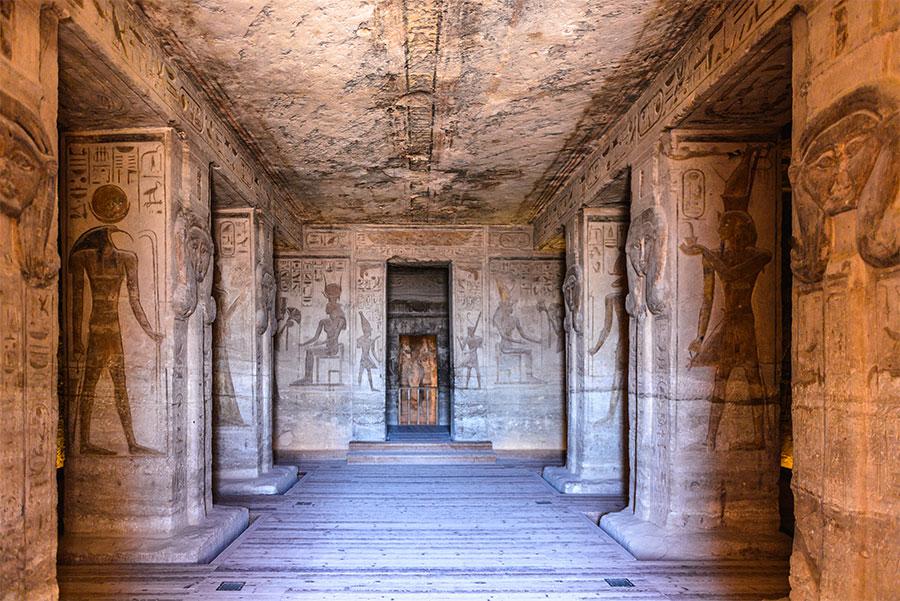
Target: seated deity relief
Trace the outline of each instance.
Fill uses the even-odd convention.
[[[348,328],[348,324],[343,306],[341,302],[342,287],[339,282],[326,283],[322,292],[327,300],[325,308],[325,316],[320,319],[315,332],[312,337],[299,343],[301,347],[307,347],[305,353],[303,375],[299,379],[292,382],[291,386],[326,385],[332,383],[328,377],[324,377],[319,373],[318,362],[322,359],[337,359],[343,362],[344,346],[340,339],[341,334]],[[325,339],[319,340],[324,333]]]
[[[826,219],[846,211],[857,210],[856,245],[862,258],[873,267],[890,267],[900,263],[900,166],[900,114],[898,108],[900,97],[894,85],[876,87],[863,87],[839,99],[811,120],[801,136],[796,160],[789,170],[796,194],[795,210],[796,230],[799,235],[792,253],[792,268],[796,276],[806,283],[819,282],[824,275],[831,251]]]
[[[520,379],[525,383],[542,383],[543,381],[534,376],[533,367],[534,361],[532,349],[528,347],[529,343],[538,345],[542,342],[540,338],[532,336],[522,324],[517,309],[517,301],[508,286],[498,281],[497,286],[499,297],[499,303],[491,321],[499,334],[498,352],[500,357],[507,356],[521,359],[524,374],[520,374]]]
[[[22,276],[29,286],[43,288],[51,284],[56,277],[59,265],[55,250],[47,248],[55,214],[56,196],[56,160],[37,120],[19,103],[0,92],[0,213],[14,220],[15,226],[13,243]]]

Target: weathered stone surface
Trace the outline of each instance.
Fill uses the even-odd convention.
[[[65,396],[67,442],[66,491],[63,504],[65,533],[60,552],[63,561],[135,562],[206,561],[248,525],[246,509],[213,507],[209,477],[210,452],[209,377],[212,371],[208,325],[215,313],[210,295],[212,243],[209,233],[208,159],[167,128],[111,132],[66,134],[63,145],[64,274]]]
[[[272,224],[256,209],[217,210],[213,217],[216,252],[213,291],[217,307],[216,319],[213,325],[213,377],[212,381],[213,441],[213,483],[217,494],[280,494],[296,481],[296,468],[292,466],[273,467],[272,436],[273,336],[277,334],[279,326],[288,326],[276,311],[276,285],[272,261]]]
[[[283,327],[276,341],[276,450],[286,456],[309,451],[345,452],[350,440],[383,440],[386,434],[388,397],[385,391],[385,341],[387,336],[386,265],[450,264],[451,329],[453,389],[449,411],[451,432],[456,440],[490,440],[496,449],[563,450],[562,354],[564,338],[561,299],[562,267],[557,254],[533,252],[528,228],[450,227],[357,227],[306,228],[304,250],[280,253],[275,260]],[[365,356],[380,358],[370,367]]]
[[[629,321],[625,306],[627,289],[625,245],[628,222],[627,207],[620,203],[609,207],[583,210],[567,224],[566,253],[568,267],[563,292],[566,303],[565,334],[566,349],[567,443],[566,466],[544,468],[543,477],[562,493],[624,495],[626,488],[626,447],[625,443]]]
[[[280,0],[262,5],[226,2],[178,3],[143,0],[142,7],[161,35],[168,37],[181,60],[208,80],[234,117],[260,146],[289,191],[307,200],[308,217],[323,223],[417,221],[467,223],[522,223],[529,217],[530,197],[537,197],[560,169],[624,110],[651,73],[670,55],[713,3],[674,0],[658,3],[634,0],[609,6],[583,1],[546,6],[529,2],[423,0],[335,3],[316,0]]]

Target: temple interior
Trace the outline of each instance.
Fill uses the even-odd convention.
[[[900,598],[900,224],[900,1],[888,0],[0,0],[0,503],[0,600],[519,600],[552,599],[882,601]]]

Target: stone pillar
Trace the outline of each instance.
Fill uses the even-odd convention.
[[[630,504],[624,511],[602,517],[601,526],[640,559],[705,559],[718,556],[787,556],[788,538],[778,532],[777,486],[779,455],[777,370],[780,364],[778,252],[780,248],[778,162],[773,145],[697,132],[675,131],[632,169],[632,217],[627,244],[630,289],[626,305],[632,317],[630,367]]]
[[[793,365],[794,490],[796,526],[791,567],[792,600],[799,601],[854,599],[864,601],[897,597],[897,543],[900,533],[896,446],[900,431],[900,237],[900,64],[898,60],[900,6],[891,2],[866,4],[866,9],[841,2],[821,2],[793,19],[793,128],[791,177],[794,196],[794,235],[797,240],[790,260],[794,274]]]
[[[280,321],[275,306],[276,284],[273,269],[272,245],[273,227],[258,209],[216,210],[213,221],[216,247],[214,291],[218,312],[213,327],[213,479],[216,493],[230,495],[253,494],[281,494],[297,480],[297,469],[293,466],[274,466],[272,452],[272,401],[273,337]]]
[[[0,595],[5,599],[51,600],[57,598],[56,573],[56,487],[54,455],[58,419],[56,390],[58,325],[57,316],[57,278],[58,274],[56,190],[57,174],[57,21],[53,10],[40,11],[40,3],[6,2],[0,12],[0,225],[0,396],[2,403],[0,430]]]
[[[546,467],[542,475],[556,488],[565,493],[624,495],[626,483],[625,454],[625,387],[628,347],[628,317],[625,311],[626,278],[623,246],[627,227],[627,210],[624,206],[583,209],[566,225],[566,252],[567,270],[563,288],[566,310],[565,330],[566,334],[567,455],[565,467]]]
[[[211,505],[209,459],[208,365],[206,327],[215,311],[209,297],[212,278],[208,177],[208,162],[171,129],[145,129],[110,132],[66,134],[63,145],[63,213],[65,364],[68,447],[64,507],[64,533],[60,554],[65,562],[197,562],[211,559],[246,527],[249,515],[245,509]]]

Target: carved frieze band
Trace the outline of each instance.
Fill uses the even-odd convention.
[[[615,174],[628,164],[639,143],[652,139],[666,126],[673,125],[676,118],[726,71],[731,62],[735,60],[789,10],[794,5],[786,0],[741,0],[721,15],[701,28],[657,77],[654,82],[620,120],[601,139],[594,152],[581,162],[575,159],[565,167],[558,187],[549,189],[537,202],[534,212],[535,242],[539,247],[555,236],[568,218],[599,191]]]

